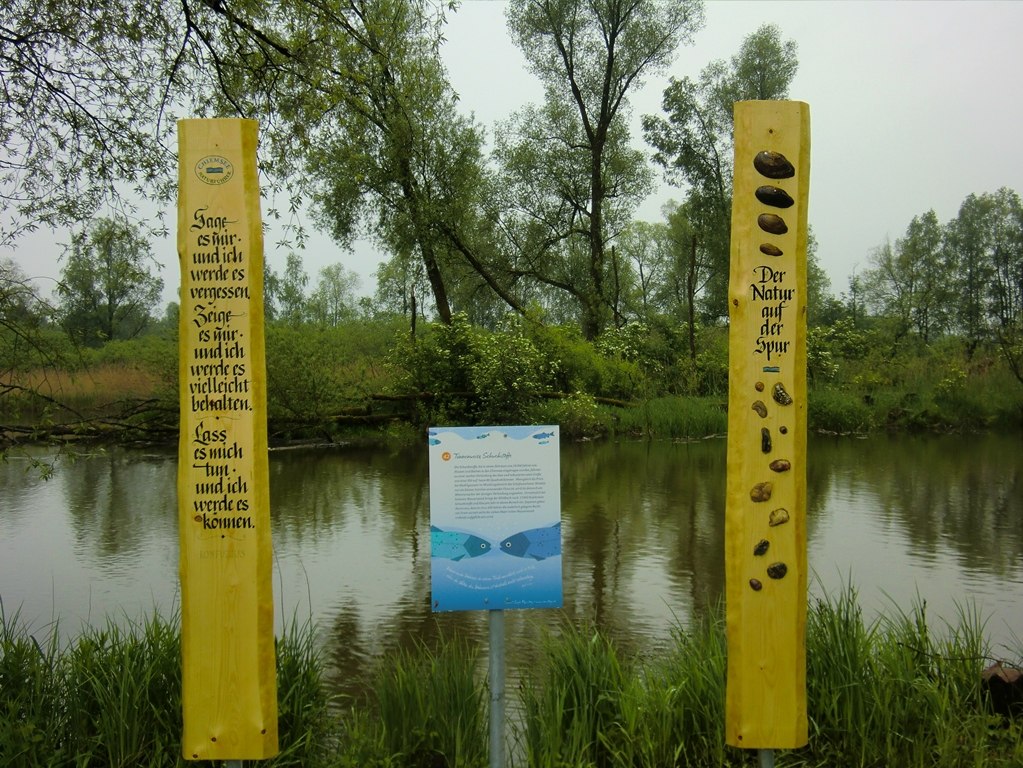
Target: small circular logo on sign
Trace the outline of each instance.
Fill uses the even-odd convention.
[[[234,167],[228,159],[220,156],[207,156],[197,162],[195,168],[196,175],[204,183],[215,186],[227,183],[234,176]]]

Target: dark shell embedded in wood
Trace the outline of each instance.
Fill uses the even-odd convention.
[[[778,187],[767,185],[758,187],[755,191],[755,195],[759,201],[767,205],[779,208],[790,208],[794,203],[793,198],[784,190]]]
[[[783,255],[783,250],[774,245],[769,243],[762,243],[759,247],[759,249],[763,254],[774,257],[779,257]]]
[[[772,392],[772,396],[775,401],[776,402],[781,405],[790,405],[793,401],[792,397],[788,394],[784,386],[781,382],[777,382],[774,386]]]
[[[795,169],[791,162],[781,153],[766,150],[760,152],[754,157],[753,164],[756,170],[762,175],[768,178],[775,179],[792,178],[795,174]]]
[[[767,409],[765,404],[760,400],[756,400],[752,405],[752,409],[762,418],[766,418],[767,414]]]
[[[764,502],[769,500],[773,492],[773,483],[769,482],[761,482],[754,485],[750,492],[750,497],[753,502]]]
[[[755,578],[750,578],[749,583],[750,587],[755,591],[760,591],[763,586],[759,580]]]
[[[762,538],[755,546],[753,552],[754,556],[763,556],[768,550],[770,545],[768,540]]]
[[[763,382],[761,381],[757,381],[754,386],[755,386],[756,391],[761,392],[764,390],[765,386]]]
[[[776,562],[767,567],[767,572],[768,576],[773,579],[782,579],[787,573],[787,567],[784,563]]]
[[[776,459],[769,464],[770,469],[775,472],[785,472],[791,469],[791,462],[785,459]]]
[[[774,527],[787,523],[790,519],[789,512],[784,508],[778,508],[770,512],[769,519],[769,526]]]
[[[766,427],[761,428],[761,447],[762,453],[770,453],[772,449],[772,440],[770,430]],[[774,461],[772,463],[772,470]]]
[[[759,215],[757,221],[760,228],[769,233],[778,235],[782,235],[788,232],[788,228],[786,223],[779,215],[766,213]]]

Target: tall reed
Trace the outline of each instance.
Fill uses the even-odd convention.
[[[778,751],[778,768],[845,766],[856,768],[1019,768],[1023,763],[1023,719],[994,715],[982,693],[979,673],[988,662],[983,622],[974,610],[962,609],[956,621],[935,628],[922,601],[866,622],[854,588],[849,584],[837,594],[812,601],[807,630],[809,744],[803,749]],[[677,627],[672,650],[655,658],[626,657],[609,637],[593,627],[565,624],[543,637],[540,658],[522,677],[513,732],[518,749],[510,766],[611,768],[752,766],[756,753],[724,746],[726,638],[721,606],[686,628]],[[89,629],[63,649],[54,638],[40,644],[15,615],[5,615],[0,602],[0,766],[16,768],[42,766],[180,766],[180,661],[176,621],[153,617],[142,624]],[[434,650],[421,643],[383,658],[375,672],[370,693],[341,703],[327,692],[311,625],[294,622],[279,639],[277,649],[281,755],[264,765],[315,768],[482,768],[488,762],[486,685],[479,680],[478,650],[461,639],[447,640]]]
[[[180,636],[176,618],[150,617],[141,624],[108,622],[103,628],[88,628],[62,648],[55,627],[45,645],[41,645],[16,616],[6,616],[0,603],[0,766],[15,768],[43,766],[85,766],[127,768],[197,765],[212,763],[187,763],[179,756],[182,729]],[[277,652],[281,754],[266,766],[320,765],[333,746],[336,723],[327,711],[328,697],[321,676],[322,664],[314,652],[311,626],[292,625],[278,640]]]
[[[54,744],[54,735],[64,729],[64,694],[55,670],[59,661],[59,652],[54,632],[43,647],[22,623],[18,613],[7,615],[0,600],[0,755],[4,756],[2,765],[46,766],[62,764],[66,754],[59,744]]]
[[[590,765],[601,768],[612,764],[614,748],[607,740],[621,720],[620,704],[629,680],[628,670],[623,667],[616,647],[604,634],[590,628],[578,630],[567,624],[559,635],[545,635],[543,657],[536,674],[523,681],[522,694],[524,725],[523,737],[528,764],[537,768],[558,765]]]
[[[486,765],[488,753],[488,725],[485,688],[477,682],[475,674],[478,650],[463,640],[453,639],[434,651],[424,644],[417,644],[410,650],[398,650],[383,660],[374,677],[373,698],[381,730],[377,740],[384,749],[387,760],[409,768],[459,768]],[[373,740],[372,728],[361,732]]]

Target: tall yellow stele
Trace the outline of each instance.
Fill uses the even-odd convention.
[[[180,388],[180,424],[178,487],[182,616],[183,706],[182,754],[186,760],[241,760],[270,758],[278,752],[267,452],[265,366],[263,315],[263,248],[256,163],[257,123],[247,119],[180,120],[179,125],[178,251],[181,269],[179,374]]]
[[[729,295],[730,335],[726,522],[725,526],[727,643],[726,742],[736,747],[765,749],[801,747],[807,743],[805,636],[807,573],[805,513],[806,485],[806,260],[809,165],[809,109],[805,103],[782,101],[736,102],[734,111],[735,147]]]

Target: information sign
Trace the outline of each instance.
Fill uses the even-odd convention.
[[[431,597],[433,611],[562,607],[562,555],[560,491],[559,433],[558,426],[493,426],[489,427],[433,427],[429,431],[431,533]]]

